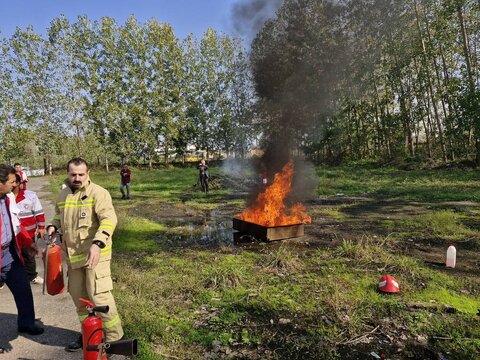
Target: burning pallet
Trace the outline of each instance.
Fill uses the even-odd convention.
[[[304,224],[294,224],[279,226],[275,226],[269,227],[257,224],[239,219],[234,217],[233,220],[233,229],[238,231],[241,235],[250,235],[254,237],[259,240],[268,241],[272,241],[300,237],[304,235]]]
[[[238,234],[252,236],[260,240],[271,241],[299,237],[304,235],[304,224],[311,222],[311,218],[306,212],[304,206],[300,203],[296,203],[287,207],[285,200],[291,190],[294,167],[293,161],[289,161],[283,168],[281,172],[275,174],[273,183],[265,187],[264,191],[259,194],[250,208],[237,215],[233,219],[233,229],[238,231]]]

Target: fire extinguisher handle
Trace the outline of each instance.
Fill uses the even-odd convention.
[[[105,306],[96,306],[92,308],[94,309],[91,309],[95,312],[106,313],[109,311],[109,306],[107,305],[103,305]]]

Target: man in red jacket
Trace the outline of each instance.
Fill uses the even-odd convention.
[[[16,205],[14,197],[11,193],[16,181],[14,168],[8,165],[0,164],[0,238],[1,242],[0,253],[0,281],[5,283],[10,290],[14,298],[18,313],[17,323],[18,327],[18,332],[33,335],[38,335],[43,333],[44,329],[35,323],[35,317],[33,297],[30,285],[23,263],[23,259],[21,253],[21,247],[28,247],[35,249],[35,246],[26,232],[22,230],[18,216],[19,210]]]
[[[41,237],[43,237],[45,233],[45,215],[41,204],[36,193],[32,191],[20,189],[21,179],[17,172],[16,176],[16,182],[12,191],[15,196],[17,206],[20,210],[19,216],[20,222],[23,227],[28,233],[31,238],[35,241],[37,234]],[[39,276],[36,270],[36,264],[35,257],[30,248],[22,248],[22,255],[24,259],[26,269],[29,280],[34,284],[43,284],[43,278]]]
[[[130,199],[130,191],[131,171],[126,163],[124,164],[120,172],[121,178],[120,190],[122,194],[122,199]],[[124,187],[126,187],[126,188],[127,193],[125,197]]]

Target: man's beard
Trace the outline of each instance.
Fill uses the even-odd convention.
[[[79,189],[82,185],[82,183],[80,182],[73,182],[72,184],[71,182],[69,187],[73,190]]]

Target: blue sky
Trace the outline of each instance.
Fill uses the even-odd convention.
[[[0,0],[0,37],[10,37],[18,26],[23,29],[28,25],[32,25],[35,32],[44,34],[52,19],[62,14],[72,21],[76,21],[78,15],[87,15],[89,19],[96,20],[104,16],[113,17],[120,25],[133,13],[141,23],[151,18],[155,18],[160,22],[165,22],[171,24],[177,36],[183,38],[191,32],[199,38],[208,27],[227,34],[235,35],[232,23],[232,6],[240,0]]]

